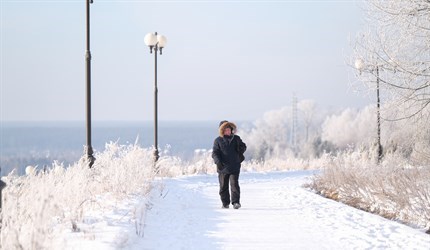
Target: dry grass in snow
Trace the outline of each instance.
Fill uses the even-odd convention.
[[[430,224],[430,166],[414,166],[410,165],[401,157],[394,155],[390,155],[386,156],[380,165],[375,164],[365,153],[353,152],[348,153],[332,158],[331,163],[324,168],[320,175],[316,176],[310,186],[311,188],[324,196],[347,204],[363,210],[378,214],[387,218],[400,221],[409,225],[428,228]]]
[[[83,160],[66,168],[61,164],[54,162],[51,168],[45,171],[41,170],[26,176],[17,176],[12,173],[5,179],[7,186],[3,191],[2,217],[0,249],[49,249],[54,239],[55,231],[67,229],[79,232],[82,219],[93,210],[111,210],[114,204],[110,205],[100,201],[106,196],[118,201],[133,195],[145,196],[149,193],[153,176],[152,159],[152,151],[148,149],[143,149],[135,145],[121,146],[114,143],[106,144],[105,151],[96,155],[97,161],[91,170]],[[137,215],[136,220],[141,220]]]

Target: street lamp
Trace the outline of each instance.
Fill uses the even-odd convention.
[[[380,132],[381,134],[380,123],[380,103],[379,84],[380,80],[379,73],[379,65],[373,66],[366,66],[363,60],[361,59],[356,59],[355,64],[355,68],[359,70],[361,74],[363,70],[367,69],[371,72],[375,72],[376,74],[376,84],[377,104],[377,142],[378,164],[379,164],[382,158],[382,154],[381,137]]]
[[[162,55],[162,50],[165,46],[167,42],[166,37],[161,35],[158,35],[156,31],[155,33],[149,33],[144,37],[144,41],[146,45],[150,47],[150,53],[152,53],[154,49],[155,69],[154,92],[154,149],[155,147],[154,156],[154,162],[155,162],[159,159],[158,144],[158,98],[157,75],[157,52],[159,51],[160,55]]]
[[[2,190],[6,187],[6,183],[0,179],[0,212],[1,214],[2,208]],[[1,179],[1,167],[0,169],[0,177]],[[1,223],[1,218],[0,221]]]
[[[86,0],[86,52],[85,56],[86,60],[86,147],[85,149],[90,169],[94,165],[95,158],[93,155],[93,150],[91,144],[91,63],[90,40],[90,3],[93,3],[93,0]]]

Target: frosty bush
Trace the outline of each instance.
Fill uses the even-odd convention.
[[[131,195],[147,195],[151,188],[151,181],[153,177],[152,160],[152,150],[144,149],[134,145],[122,146],[115,143],[108,143],[104,152],[95,154],[97,161],[91,170],[83,160],[66,168],[58,162],[54,162],[50,169],[25,176],[18,176],[12,173],[6,178],[7,186],[3,191],[3,198],[1,234],[1,249],[50,249],[55,230],[64,230],[79,231],[79,224],[88,212],[92,210],[109,210],[113,207],[103,207],[105,203],[99,201],[101,196],[110,195],[115,199],[120,200]]]
[[[430,177],[430,166],[411,166],[404,157],[398,154],[394,154],[386,155],[381,165],[376,165],[371,157],[367,154],[363,152],[348,152],[332,158],[332,164],[324,168],[322,174],[315,177],[310,187],[319,193],[325,196],[364,210],[381,215],[387,218],[399,220],[405,223],[417,225],[423,227],[429,226],[430,218],[430,184],[428,181]]]

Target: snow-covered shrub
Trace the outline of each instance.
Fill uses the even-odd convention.
[[[196,150],[193,158],[188,164],[188,174],[211,174],[216,173],[216,166],[213,161],[212,156],[212,150]]]
[[[401,154],[394,154],[386,155],[380,165],[375,164],[371,157],[367,157],[364,152],[350,153],[341,154],[334,158],[331,165],[327,165],[320,175],[315,176],[310,186],[314,190],[322,195],[370,212],[379,214],[385,217],[398,220],[410,224],[414,224],[423,227],[430,226],[430,182],[428,181],[430,177],[430,166],[426,165],[412,166]]]
[[[116,200],[121,200],[132,195],[146,196],[151,188],[151,181],[154,175],[154,170],[152,166],[152,150],[141,148],[135,145],[122,146],[115,143],[108,143],[104,152],[94,154],[97,159],[91,170],[83,159],[67,168],[55,161],[50,168],[33,173],[26,176],[17,176],[13,172],[4,179],[8,186],[2,192],[3,197],[1,225],[1,249],[50,249],[56,230],[80,231],[80,224],[87,214],[93,210],[106,211],[113,209],[112,207],[103,207],[104,202],[98,202],[107,195]]]

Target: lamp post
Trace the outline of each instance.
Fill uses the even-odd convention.
[[[382,158],[382,150],[381,139],[380,112],[380,101],[379,86],[380,82],[379,71],[379,65],[373,66],[366,66],[363,60],[361,59],[356,59],[355,64],[356,70],[357,68],[360,72],[362,71],[366,68],[371,72],[375,72],[376,74],[376,84],[377,104],[377,146],[378,160],[377,158],[378,164],[379,164]]]
[[[154,162],[155,162],[159,159],[158,144],[158,97],[157,74],[157,56],[158,50],[161,56],[162,54],[162,50],[165,46],[167,42],[166,37],[159,35],[158,35],[156,31],[155,33],[149,33],[145,36],[144,41],[146,45],[150,47],[150,53],[154,52],[154,59],[155,64],[154,71],[155,75],[154,82],[154,149],[155,147],[154,154]]]
[[[85,56],[86,60],[86,147],[85,149],[90,169],[93,166],[95,159],[93,155],[93,151],[91,143],[91,63],[90,40],[90,3],[93,3],[93,0],[86,0],[86,52]]]
[[[2,190],[6,187],[6,183],[0,179],[0,212],[2,211]],[[1,227],[1,216],[0,218],[0,229]],[[1,179],[1,167],[0,169],[0,177]]]

